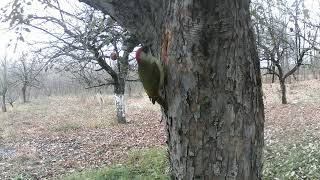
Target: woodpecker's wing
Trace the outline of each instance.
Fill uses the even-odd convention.
[[[162,88],[164,83],[164,73],[163,66],[160,61],[160,59],[156,58],[150,54],[146,54],[148,58],[149,59],[157,66],[160,76],[159,83],[159,87]]]
[[[141,53],[140,58],[140,62],[138,68],[138,73],[143,85],[146,92],[151,99],[153,103],[158,99],[160,86],[162,80],[161,76],[163,76],[160,71],[161,67],[157,62],[156,58],[150,56],[145,53]]]

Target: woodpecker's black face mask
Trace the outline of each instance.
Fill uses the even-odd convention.
[[[151,51],[151,45],[145,45],[143,46],[142,47],[142,51],[147,54],[152,54]]]

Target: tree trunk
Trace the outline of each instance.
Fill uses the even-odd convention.
[[[115,102],[117,114],[117,117],[118,123],[126,123],[125,112],[124,96],[124,94],[115,94]]]
[[[128,96],[131,97],[132,95],[132,89],[130,81],[128,84]]]
[[[250,28],[249,0],[232,1],[228,0],[206,1],[175,0],[167,1],[149,0],[151,1],[137,0],[133,3],[128,0],[113,1],[109,0],[82,0],[91,5],[99,8],[104,12],[110,13],[118,22],[137,34],[147,45],[151,44],[154,56],[159,56],[165,65],[166,71],[166,84],[163,92],[169,111],[163,111],[164,118],[166,119],[167,139],[172,179],[237,179],[242,180],[261,179],[264,117],[264,110],[262,98],[260,68],[253,33]]]
[[[26,103],[27,101],[26,93],[27,87],[28,86],[23,85],[22,90],[21,88],[22,92],[22,97],[23,103]]]
[[[261,95],[261,79],[256,49],[252,32],[249,26],[249,1],[224,1],[194,1],[192,5],[188,0],[179,5],[173,5],[169,19],[173,19],[167,30],[172,33],[173,40],[169,54],[173,54],[168,63],[168,83],[166,87],[166,94],[169,110],[167,114],[167,130],[170,161],[172,172],[172,179],[261,179],[263,136],[263,123],[264,119],[263,106]]]
[[[116,79],[114,79],[115,83],[114,87],[115,97],[115,101],[117,114],[117,118],[119,123],[126,123],[125,112],[124,94],[125,92],[125,85],[128,72],[129,60],[129,56],[130,54],[133,50],[139,43],[139,42],[136,37],[132,34],[129,35],[131,36],[126,36],[126,37],[123,42],[122,49],[124,52],[122,57],[118,59],[118,70],[117,74]]]
[[[2,106],[2,111],[5,112],[7,112],[6,103],[6,97],[5,93],[3,94],[2,95],[2,99],[1,97],[2,101],[1,105],[2,104],[1,108]]]
[[[288,73],[290,70],[290,65],[289,58],[290,60],[289,56],[289,52],[285,52],[284,61],[285,59],[285,65],[283,69],[284,69],[285,73]],[[292,77],[290,75],[288,78],[287,76],[286,83],[287,81],[290,85],[292,81]]]
[[[126,123],[125,110],[124,93],[124,88],[125,84],[124,82],[126,81],[120,81],[121,84],[121,82],[124,84],[120,85],[115,85],[115,102],[117,118],[118,123]]]
[[[3,112],[7,112],[6,101],[6,95],[8,91],[8,85],[7,72],[8,74],[7,69],[7,57],[5,56],[0,63],[1,63],[1,72],[2,70],[1,78],[2,76],[1,81],[1,89],[2,101],[1,106],[2,104],[2,110]]]
[[[300,81],[300,68],[298,68],[295,74],[296,76],[296,80],[299,81]]]
[[[282,98],[282,104],[287,104],[286,92],[286,88],[285,81],[284,79],[279,79],[280,83],[281,92]]]
[[[311,57],[311,61],[312,71],[313,77],[314,79],[318,79],[317,73],[318,69],[319,68],[316,68],[318,63],[316,62],[318,62],[317,59],[316,55],[316,51],[314,49],[313,54]]]
[[[272,83],[276,82],[275,81],[275,74],[273,73],[272,76],[271,84]],[[275,66],[273,64],[272,67],[273,72],[275,71]]]

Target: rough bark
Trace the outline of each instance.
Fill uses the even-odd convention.
[[[186,0],[182,1],[138,0],[134,1],[124,0],[82,0],[108,13],[126,27],[135,32],[142,42],[151,43],[154,55],[159,56],[165,64],[167,80],[163,93],[169,110],[162,114],[166,120],[167,134],[172,179],[261,179],[264,113],[261,88],[261,78],[258,59],[252,31],[250,26],[249,7],[249,0],[241,0],[237,1],[225,0],[208,1],[203,0],[197,1]]]

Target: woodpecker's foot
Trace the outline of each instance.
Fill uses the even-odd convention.
[[[153,105],[154,104],[156,104],[154,103],[158,100],[157,99],[150,97],[149,98]]]

